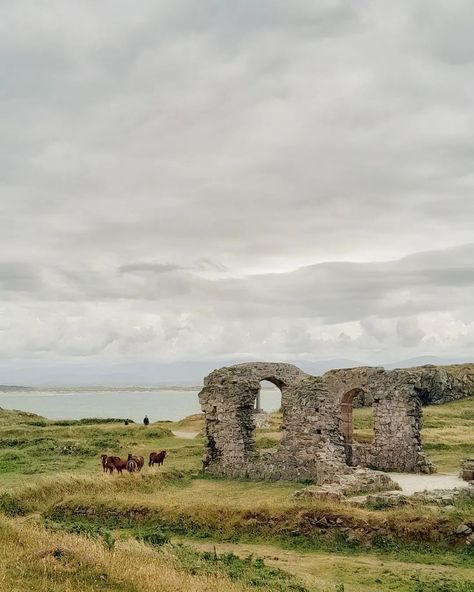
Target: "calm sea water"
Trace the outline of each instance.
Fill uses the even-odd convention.
[[[129,418],[135,421],[142,421],[144,415],[148,415],[151,422],[161,420],[178,420],[201,411],[198,400],[198,390],[193,391],[187,390],[126,391],[111,392],[107,391],[86,392],[64,391],[59,391],[0,393],[0,407],[10,409],[32,412],[50,419],[79,419],[87,417],[108,418],[106,417]],[[280,408],[281,396],[278,390],[263,389],[261,397],[261,403],[264,410],[271,411]]]

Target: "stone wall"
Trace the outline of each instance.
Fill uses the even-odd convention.
[[[336,400],[336,408],[340,415],[340,430],[345,443],[346,453],[346,461],[351,465],[357,465],[385,470],[413,472],[433,472],[434,468],[432,464],[422,451],[420,434],[422,422],[422,411],[419,391],[421,374],[399,370],[386,371],[382,368],[363,367],[361,368],[334,370],[327,372],[322,378],[328,383],[330,397]],[[372,403],[374,421],[374,436],[371,444],[353,443],[352,438],[352,414],[353,408],[361,398]]]
[[[203,462],[205,470],[214,475],[255,479],[282,479],[297,480],[310,479],[319,484],[333,482],[337,476],[354,473],[354,466],[414,472],[431,472],[434,468],[421,450],[420,430],[421,424],[420,376],[403,370],[385,371],[381,368],[361,368],[331,371],[320,377],[310,376],[291,364],[271,363],[247,363],[216,370],[207,377],[199,397],[206,421],[207,448]],[[280,389],[282,394],[282,438],[276,449],[258,453],[255,449],[255,403],[262,380],[270,381]],[[374,438],[372,443],[365,445],[352,442],[352,409],[355,399],[362,396],[371,400],[374,408]]]

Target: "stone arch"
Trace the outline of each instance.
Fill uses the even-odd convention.
[[[346,461],[349,465],[353,464],[354,427],[353,420],[354,401],[366,394],[366,390],[358,386],[352,388],[343,395],[340,402],[339,417],[339,428],[343,439]]]
[[[352,444],[353,440],[353,406],[354,400],[363,390],[359,387],[354,387],[354,388],[346,392],[342,397],[340,405],[340,429],[345,442],[348,444]]]
[[[213,468],[216,473],[231,476],[248,476],[248,472],[253,470],[255,463],[255,443],[254,439],[255,421],[255,402],[260,389],[260,381],[265,380],[271,382],[281,390],[283,415],[286,416],[286,404],[289,390],[306,375],[294,365],[278,363],[260,363],[256,362],[236,365],[215,371],[205,378],[204,387],[199,395],[201,405],[206,417],[206,433],[208,444],[204,460],[205,465]]]
[[[254,418],[255,428],[272,428],[272,432],[277,432],[281,435],[284,428],[286,411],[287,406],[284,403],[281,382],[272,380],[262,379],[259,384],[260,386],[255,403]],[[266,436],[275,439],[275,447],[279,438],[273,434]]]

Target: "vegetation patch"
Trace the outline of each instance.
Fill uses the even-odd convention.
[[[245,510],[193,504],[185,508],[150,503],[146,504],[117,502],[113,499],[99,498],[92,503],[85,498],[76,496],[52,506],[47,512],[47,516],[55,521],[73,522],[78,519],[90,520],[110,528],[129,529],[138,525],[160,529],[169,536],[176,535],[199,539],[212,539],[222,541],[246,541],[271,540],[275,543],[291,548],[319,549],[333,552],[364,552],[368,550],[407,557],[433,553],[438,554],[456,554],[460,562],[472,561],[474,548],[460,544],[456,550],[456,538],[453,534],[459,522],[459,513],[452,515],[437,511],[421,512],[416,508],[389,510],[381,512],[362,510],[340,505],[316,504],[307,507],[295,506],[280,510],[273,508]],[[465,512],[471,512],[470,506],[466,506]]]
[[[219,554],[208,552],[198,553],[190,547],[181,545],[174,548],[175,554],[180,564],[185,570],[193,575],[203,575],[210,576],[224,573],[232,581],[236,581],[253,588],[259,588],[266,587],[275,592],[308,592],[307,588],[300,584],[294,576],[282,570],[266,565],[263,559],[251,556],[240,558],[232,553]]]

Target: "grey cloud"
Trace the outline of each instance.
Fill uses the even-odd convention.
[[[150,272],[160,274],[171,272],[184,269],[182,267],[177,265],[167,264],[155,262],[145,262],[141,263],[127,264],[120,266],[119,272],[123,273],[134,272]]]
[[[472,172],[474,103],[471,31],[473,11],[470,2],[351,2],[342,0],[214,3],[210,1],[142,2],[138,8],[125,1],[69,4],[54,0],[40,6],[31,0],[0,5],[0,126],[0,306],[5,355],[22,356],[22,351],[54,356],[100,356],[145,355],[147,351],[176,357],[241,356],[250,351],[277,355],[309,353],[374,357],[385,351],[449,347],[460,353],[472,342],[473,307],[469,297],[474,279]]]

